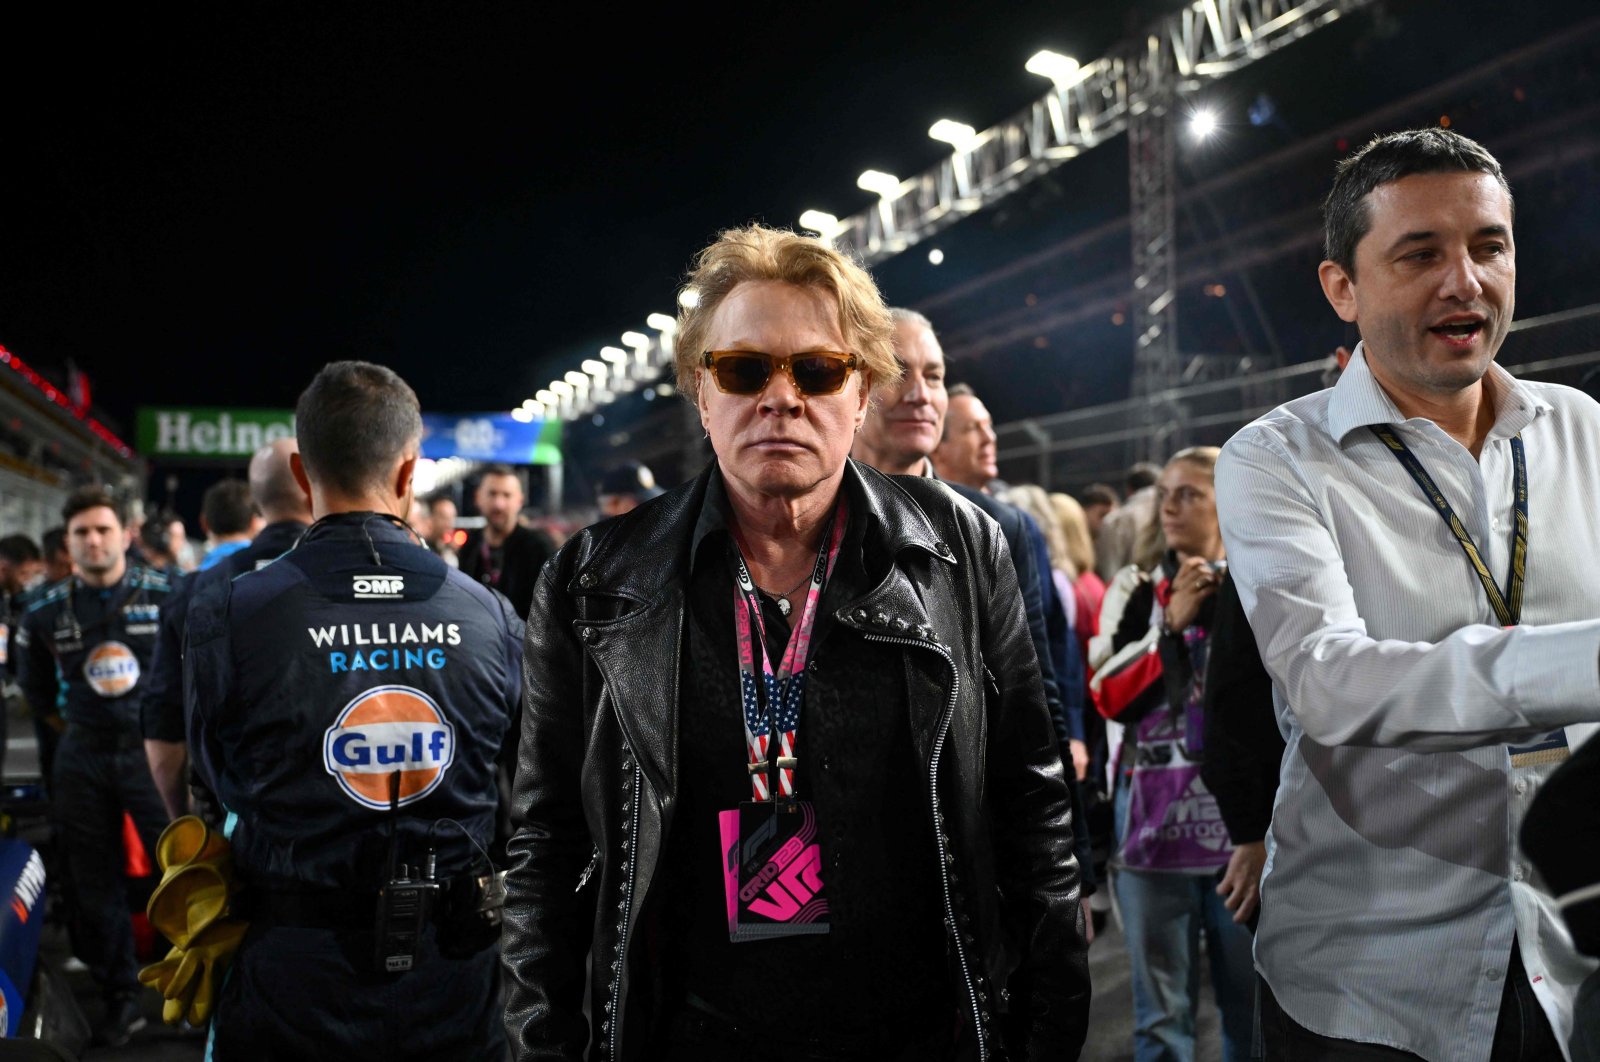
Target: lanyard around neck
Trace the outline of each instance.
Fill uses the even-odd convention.
[[[847,520],[847,505],[843,492],[820,544],[804,604],[776,673],[767,654],[764,619],[758,592],[748,571],[736,525],[732,528],[736,546],[735,625],[747,761],[754,801],[770,800],[771,738],[774,729],[779,737],[776,761],[781,797],[794,797],[793,771],[797,763],[795,748],[811,637],[823,587],[837,561]],[[760,681],[755,670],[759,654]]]
[[[1527,474],[1524,447],[1519,433],[1510,440],[1513,459],[1514,523],[1509,571],[1504,594],[1500,589],[1472,537],[1420,460],[1409,448],[1393,425],[1371,425],[1370,429],[1405,468],[1434,507],[1458,542],[1482,584],[1490,605],[1503,627],[1519,624],[1522,605],[1529,531]]]

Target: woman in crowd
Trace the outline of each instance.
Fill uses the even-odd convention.
[[[1125,726],[1116,775],[1117,854],[1112,886],[1120,904],[1132,967],[1135,1013],[1135,1058],[1140,1062],[1176,1062],[1193,1058],[1202,932],[1221,1015],[1225,1058],[1241,1062],[1249,1056],[1253,1015],[1253,973],[1250,935],[1233,917],[1217,890],[1234,854],[1215,801],[1202,782],[1204,674],[1216,591],[1226,569],[1212,483],[1218,449],[1198,446],[1178,453],[1167,464],[1158,483],[1159,525],[1168,549],[1149,573],[1131,566],[1118,573],[1106,595],[1100,633],[1091,645],[1091,663],[1098,667],[1092,687],[1101,713]]]
[[[1019,1058],[1074,1060],[1085,1037],[1089,991],[1068,794],[1013,568],[996,525],[933,479],[884,476],[847,458],[874,385],[897,376],[890,318],[868,274],[824,242],[757,226],[726,232],[698,258],[677,335],[678,387],[696,407],[716,457],[694,481],[627,513],[577,533],[542,572],[527,626],[524,715],[515,790],[504,938],[508,1028],[516,1057],[605,1059],[762,1059],[785,1062],[866,1055],[888,1059],[993,1058],[1009,1037]],[[779,972],[782,1020],[775,1023],[770,991]]]

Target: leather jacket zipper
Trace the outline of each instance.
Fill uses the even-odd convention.
[[[951,672],[951,687],[949,699],[942,715],[929,764],[929,788],[936,843],[941,870],[942,895],[946,919],[974,1020],[979,1062],[987,1062],[988,1050],[983,1015],[968,959],[963,947],[953,903],[949,869],[953,862],[946,840],[937,785],[939,765],[959,695],[960,679],[959,672],[948,650],[938,643],[862,632],[866,640],[930,649],[943,657]]]
[[[626,961],[626,947],[629,930],[637,861],[637,830],[629,828],[630,816],[636,824],[642,789],[642,770],[634,760],[631,790],[628,796],[632,814],[624,813],[623,826],[626,835],[624,843],[627,861],[627,870],[619,909],[616,956],[613,962],[609,998],[606,1003],[607,1012],[602,1020],[602,1036],[609,1032],[609,1058],[614,1062],[618,1062],[622,1012],[620,997],[621,980]]]

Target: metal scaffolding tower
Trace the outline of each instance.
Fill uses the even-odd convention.
[[[1130,115],[1128,120],[1132,283],[1131,302],[1134,343],[1133,397],[1148,399],[1139,404],[1141,426],[1135,458],[1155,459],[1169,450],[1170,425],[1182,419],[1178,411],[1154,400],[1177,384],[1183,368],[1177,338],[1176,293],[1177,240],[1175,214],[1177,176],[1174,161],[1174,129],[1177,69],[1169,38],[1152,34],[1130,70]]]

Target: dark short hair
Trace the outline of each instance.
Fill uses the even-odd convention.
[[[1129,494],[1146,487],[1153,486],[1159,482],[1162,470],[1161,466],[1150,462],[1137,462],[1126,472],[1125,487]]]
[[[147,557],[151,558],[168,556],[171,552],[168,542],[167,529],[172,521],[159,514],[148,519],[141,525],[138,536],[138,544]]]
[[[28,536],[19,533],[0,538],[0,559],[12,564],[21,564],[42,559],[39,548]]]
[[[126,524],[125,508],[112,494],[103,487],[96,485],[90,485],[75,489],[68,497],[62,508],[62,517],[64,524],[69,524],[74,517],[93,508],[106,507],[112,511],[119,524]]]
[[[43,535],[41,541],[41,552],[46,559],[67,551],[65,526],[48,529]]]
[[[518,479],[520,484],[521,478],[517,471],[509,465],[504,463],[490,463],[483,468],[479,476],[479,480],[491,477],[511,476]]]
[[[430,513],[434,512],[439,503],[448,502],[455,506],[455,499],[450,494],[437,494],[428,498],[426,504]]]
[[[309,478],[349,494],[359,494],[378,484],[397,459],[422,436],[421,406],[412,388],[389,368],[362,361],[338,361],[325,366],[301,395],[296,406],[296,432],[302,463]]]
[[[249,486],[245,481],[229,479],[218,482],[206,490],[202,502],[202,515],[209,533],[215,535],[233,535],[249,531],[255,510]]]
[[[1477,142],[1444,128],[1425,128],[1377,136],[1352,155],[1338,164],[1333,185],[1323,204],[1325,257],[1339,265],[1351,278],[1355,277],[1354,255],[1357,245],[1370,229],[1370,213],[1366,197],[1379,186],[1413,175],[1447,172],[1485,173],[1497,179],[1515,209],[1510,188],[1497,160]]]
[[[1096,483],[1090,485],[1083,490],[1079,497],[1080,502],[1085,508],[1097,505],[1107,505],[1113,507],[1119,505],[1119,499],[1114,489],[1109,485],[1102,483]]]

